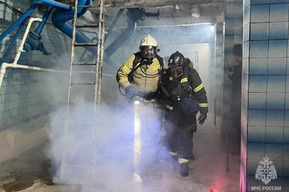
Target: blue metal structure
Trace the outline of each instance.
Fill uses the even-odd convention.
[[[73,29],[71,24],[67,21],[73,19],[74,9],[72,6],[57,2],[53,0],[34,0],[32,4],[26,12],[16,21],[7,29],[0,35],[0,42],[10,33],[19,26],[19,27],[12,41],[2,59],[0,59],[0,64],[6,62],[8,56],[12,49],[12,48],[30,14],[36,9],[39,4],[47,4],[48,6],[42,18],[42,22],[40,23],[35,31],[29,33],[29,37],[25,43],[24,48],[25,52],[21,53],[21,55],[18,61],[21,62],[25,56],[30,51],[36,50],[41,52],[45,55],[50,55],[50,53],[45,49],[43,44],[41,41],[41,35],[42,30],[46,23],[51,13],[53,8],[56,8],[52,15],[52,21],[53,25],[65,34],[71,38]],[[128,26],[126,30],[113,42],[105,49],[104,59],[110,64],[117,68],[118,64],[109,57],[128,39],[128,38],[132,36],[135,31],[136,26],[137,22],[145,20],[146,17],[159,17],[161,13],[146,13],[143,8],[131,8],[127,10],[127,20]],[[87,10],[89,5],[91,5],[93,0],[79,0],[78,5],[81,7],[77,9],[78,13],[78,17],[82,16]],[[88,43],[94,41],[85,36],[85,35],[78,30],[76,30],[76,43]],[[124,10],[125,9],[120,9],[111,25],[108,30],[108,34],[105,36],[105,40],[109,34]],[[97,52],[97,46],[86,46],[85,49],[95,55]]]
[[[59,10],[54,11],[52,15],[52,21],[53,25],[65,34],[71,38],[72,38],[73,25],[68,22],[68,21],[74,18],[74,10],[63,10],[57,9]],[[82,33],[78,30],[76,30],[76,34],[75,41],[79,43],[86,43],[91,42],[91,39],[88,38]],[[89,5],[91,4],[91,0],[81,1],[80,0],[78,6]],[[82,16],[87,10],[87,8],[79,8],[78,11],[78,17]],[[97,47],[95,46],[92,46],[88,47],[84,47],[91,52],[96,53]]]
[[[14,37],[13,38],[13,39],[8,48],[2,59],[0,59],[0,63],[2,63],[2,61],[6,61],[7,58],[12,49],[13,46],[16,41],[17,38],[22,30],[26,20],[24,20],[20,25]]]
[[[39,40],[41,40],[41,35],[40,35],[50,15],[53,8],[57,8],[60,12],[64,12],[64,18],[68,11],[69,12],[73,12],[74,8],[68,5],[57,2],[53,0],[34,0],[32,4],[26,12],[16,21],[7,29],[0,35],[0,41],[1,41],[10,33],[17,27],[19,26],[19,27],[11,43],[6,51],[6,52],[1,60],[2,64],[7,58],[15,42],[23,28],[23,26],[29,17],[30,14],[36,9],[39,4],[47,4],[48,6],[42,18],[42,22],[40,23],[35,31],[36,32],[30,32],[30,36],[27,40],[24,47],[25,52],[22,53],[20,57],[19,62],[20,62],[29,51],[36,50],[41,51],[43,54],[48,55],[50,54],[44,47],[43,43]],[[79,6],[87,5],[91,5],[92,1],[93,0],[80,0],[79,2]],[[78,10],[79,16],[83,15],[87,10],[87,8],[79,8]],[[85,40],[89,41],[91,40],[87,39]],[[58,17],[59,21],[61,18]],[[71,32],[72,34],[72,30],[71,28]]]
[[[52,10],[52,6],[48,6],[48,7],[45,12],[42,19],[42,22],[40,23],[35,31],[30,33],[30,38],[28,38],[26,44],[25,42],[24,48],[25,52],[22,53],[19,59],[20,62],[28,52],[30,50],[38,50],[42,52],[42,53],[46,55],[50,55],[50,53],[46,51],[42,42],[40,42],[41,38],[40,34],[41,34],[43,28]]]
[[[108,57],[111,57],[112,54],[115,53],[118,48],[122,46],[121,45],[133,35],[135,31],[137,23],[140,21],[144,21],[146,18],[147,17],[155,17],[159,18],[160,14],[159,10],[158,9],[158,13],[147,13],[144,8],[128,8],[127,11],[127,23],[128,25],[125,31],[112,43],[105,49],[105,52]]]

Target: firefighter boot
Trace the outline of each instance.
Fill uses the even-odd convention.
[[[188,163],[182,163],[180,164],[180,168],[179,172],[180,170],[180,175],[184,177],[187,177],[189,174],[189,168]]]

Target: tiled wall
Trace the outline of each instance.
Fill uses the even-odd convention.
[[[277,179],[271,181],[267,186],[281,186],[283,192],[289,191],[289,118],[289,93],[289,83],[288,72],[289,66],[288,59],[289,55],[288,42],[288,14],[289,0],[245,0],[243,4],[244,17],[243,26],[243,65],[242,106],[242,153],[241,180],[242,192],[247,191],[254,191],[252,187],[257,186],[266,186],[260,181],[255,179],[255,173],[260,161],[266,156],[272,161],[275,166],[277,173]]]
[[[66,99],[65,91],[67,79],[65,75],[61,74],[19,69],[10,69],[8,68],[4,78],[2,86],[0,89],[0,130],[8,128],[12,126],[31,119],[35,117],[40,116],[49,112],[58,104]],[[69,64],[70,44],[71,40],[60,32],[51,24],[51,20],[49,19],[42,32],[42,41],[46,49],[53,54],[47,57],[38,51],[29,52],[26,56],[22,63],[51,68],[55,66],[60,67],[64,67]],[[13,23],[19,16],[2,4],[0,4],[0,34]],[[30,6],[31,2],[30,0],[1,0],[11,6],[23,12]],[[15,31],[7,36],[0,44],[0,57],[1,59],[14,35]],[[19,37],[10,55],[9,60],[13,60],[25,29],[25,26],[22,33]],[[36,9],[31,16],[38,16],[42,17],[43,13],[42,13]]]
[[[224,35],[224,42],[223,46],[224,50],[224,54],[223,59],[224,59],[223,70],[223,93],[222,97],[223,115],[223,123],[231,123],[231,119],[229,111],[230,106],[231,102],[231,81],[227,75],[228,70],[227,63],[231,67],[237,64],[233,57],[232,48],[234,44],[242,43],[242,22],[243,18],[242,9],[242,0],[226,0],[225,5],[225,16],[224,21],[225,21],[223,33]],[[225,130],[225,126],[222,126],[222,137],[224,140]]]
[[[45,114],[49,112],[58,105],[64,103],[66,98],[66,87],[67,81],[66,77],[61,74],[50,73],[38,71],[25,70],[19,69],[14,69],[8,68],[3,81],[2,86],[0,89],[0,130],[7,128],[20,123],[34,118]]]

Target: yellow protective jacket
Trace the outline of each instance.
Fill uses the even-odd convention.
[[[152,64],[150,65],[143,64],[143,65],[133,72],[133,77],[132,84],[134,85],[141,91],[145,93],[149,93],[158,91],[157,90],[159,81],[161,73],[160,74],[161,66],[157,58],[154,58]],[[131,85],[129,81],[128,80],[128,75],[133,69],[133,62],[135,58],[135,54],[132,54],[124,63],[119,69],[117,73],[117,78],[118,82],[122,88],[125,88]],[[163,59],[163,69],[168,69],[168,67],[165,61]],[[136,67],[141,64],[139,62],[138,62],[135,67]]]

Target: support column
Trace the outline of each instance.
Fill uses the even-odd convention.
[[[289,80],[288,76],[289,72],[288,33],[288,14],[289,0],[244,0],[243,5],[244,20],[243,25],[243,71],[242,100],[242,133],[240,183],[240,188],[242,192],[253,191],[289,191]],[[264,175],[264,171],[266,167],[270,169],[269,173]],[[269,180],[260,179],[263,174],[263,176]]]
[[[243,19],[242,8],[242,0],[226,0],[225,4],[224,27],[223,33],[224,35],[224,57],[223,55],[224,62],[223,69],[224,73],[223,78],[223,86],[222,104],[223,108],[222,119],[222,123],[223,125],[221,130],[223,142],[225,139],[225,123],[231,124],[231,115],[229,112],[231,101],[231,89],[232,85],[230,80],[227,75],[228,69],[228,65],[232,67],[237,64],[234,59],[232,49],[234,44],[238,44],[242,43],[242,23]],[[230,131],[229,136],[231,139],[231,134],[237,134]]]
[[[215,69],[215,94],[214,92],[215,98],[215,111],[216,115],[221,115],[222,111],[221,98],[222,100],[222,90],[219,88],[222,87],[222,83],[224,74],[223,67],[223,22],[216,24],[216,42]],[[214,122],[216,121],[214,118]]]

